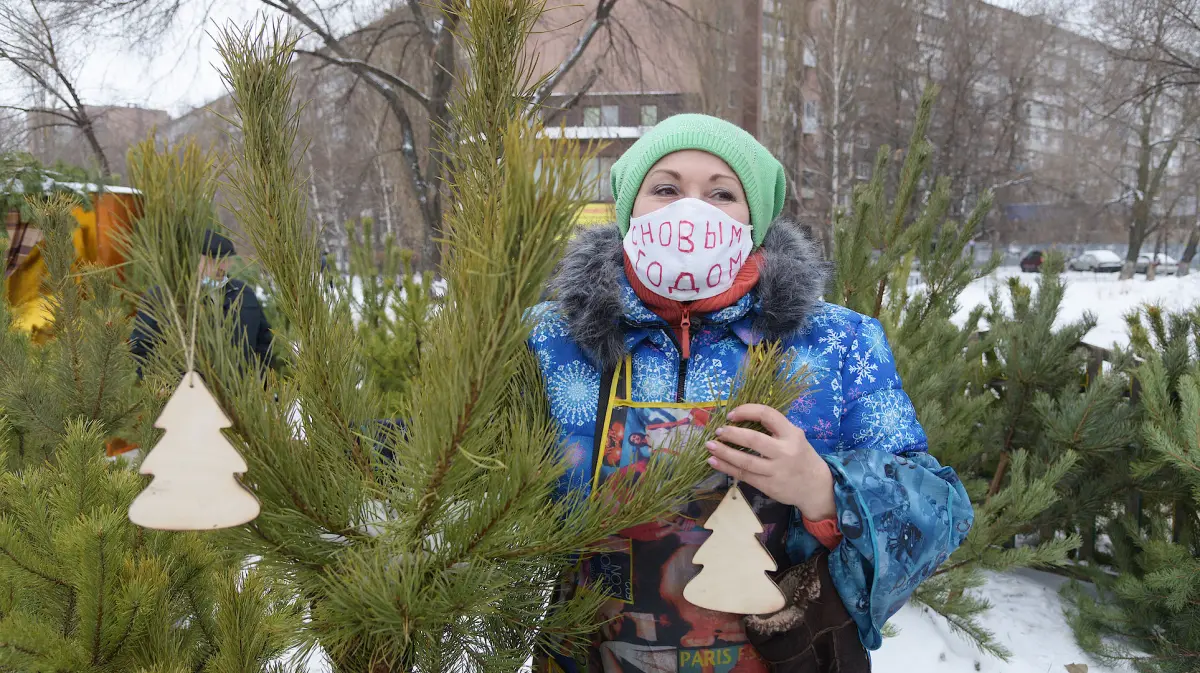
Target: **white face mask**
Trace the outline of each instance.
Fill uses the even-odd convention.
[[[629,229],[623,241],[624,250],[639,280],[653,292],[667,298],[680,301],[690,301],[715,296],[731,288],[739,271],[749,258],[753,246],[752,229],[750,225],[737,221],[715,206],[697,198],[683,198],[643,217],[631,218]]]

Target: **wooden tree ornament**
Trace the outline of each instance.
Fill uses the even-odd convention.
[[[765,573],[777,569],[776,563],[757,537],[764,529],[741,491],[735,483],[703,526],[713,532],[695,553],[693,562],[704,567],[684,588],[683,597],[695,606],[725,613],[755,615],[777,612],[785,606],[785,599],[779,588]]]
[[[240,525],[254,519],[260,512],[259,502],[234,476],[248,470],[245,461],[219,430],[232,425],[199,376],[190,370],[183,378],[153,426],[166,432],[142,462],[140,473],[155,478],[130,506],[129,517],[133,523],[148,528],[174,531],[219,529]]]

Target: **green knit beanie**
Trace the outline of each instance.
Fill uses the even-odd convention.
[[[616,221],[623,235],[628,231],[632,208],[645,176],[655,163],[672,152],[691,149],[705,151],[722,159],[733,169],[740,181],[747,197],[755,246],[761,245],[769,227],[782,210],[786,191],[786,180],[782,164],[748,132],[733,124],[712,116],[697,114],[680,114],[665,119],[636,141],[611,168],[612,191],[615,198]]]

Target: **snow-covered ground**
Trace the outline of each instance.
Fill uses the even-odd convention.
[[[900,630],[899,635],[885,640],[881,648],[871,656],[875,673],[908,673],[914,671],[934,673],[1064,673],[1068,664],[1085,664],[1089,673],[1117,673],[1124,670],[1101,666],[1079,649],[1063,613],[1063,604],[1058,592],[1065,580],[1060,576],[1033,570],[1021,570],[1004,574],[988,573],[987,583],[976,592],[990,601],[993,607],[979,620],[1012,655],[1007,663],[990,655],[981,653],[962,637],[952,632],[944,618],[910,602],[888,622]]]
[[[1058,323],[1065,324],[1078,319],[1088,310],[1098,317],[1098,324],[1085,338],[1086,342],[1096,346],[1110,347],[1114,344],[1124,345],[1129,341],[1123,316],[1133,309],[1148,303],[1157,303],[1170,310],[1190,309],[1200,304],[1200,272],[1181,277],[1161,275],[1149,282],[1143,274],[1126,281],[1118,281],[1118,274],[1102,274],[1078,272],[1068,272],[1063,275],[1067,286]],[[1019,275],[1025,284],[1036,290],[1038,274],[1022,274],[1017,267],[1002,267],[993,274],[970,285],[959,299],[960,308],[957,318],[962,321],[976,305],[988,305],[990,292],[999,288],[1002,297],[1006,296],[1006,279]]]

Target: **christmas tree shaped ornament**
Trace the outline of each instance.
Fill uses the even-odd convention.
[[[725,613],[755,615],[777,612],[785,606],[785,599],[779,588],[765,573],[777,569],[776,563],[757,537],[765,529],[735,482],[703,526],[713,532],[695,553],[693,562],[704,567],[684,588],[683,597],[692,604],[702,608]]]
[[[234,476],[246,472],[247,464],[221,432],[230,422],[199,376],[190,370],[184,377],[153,426],[166,432],[142,462],[140,473],[155,477],[130,505],[129,518],[133,523],[147,528],[176,531],[218,529],[240,525],[254,519],[260,512],[259,502]]]

